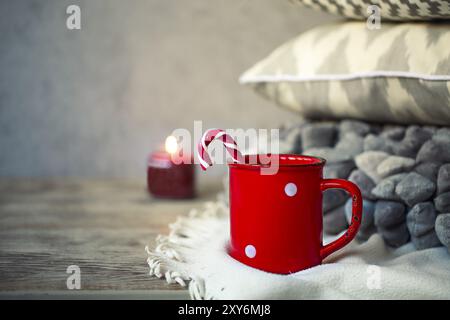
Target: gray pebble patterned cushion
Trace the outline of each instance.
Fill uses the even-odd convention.
[[[324,178],[340,178],[347,179],[358,185],[363,196],[363,216],[357,238],[365,241],[375,232],[380,234],[388,245],[398,247],[410,241],[419,250],[444,245],[450,249],[450,127],[423,126],[377,125],[359,121],[345,120],[339,122],[302,120],[297,123],[286,126],[280,131],[282,153],[297,153],[324,157],[327,161],[324,171]],[[344,230],[351,219],[352,202],[342,190],[327,190],[323,196],[324,230],[330,234],[336,234]]]
[[[367,30],[365,22],[348,22],[315,28],[284,44],[241,76],[240,82],[255,89],[258,93],[282,106],[290,109],[310,118],[350,118],[388,123],[423,124],[450,125],[450,24],[409,23],[395,24],[384,23],[380,30]]]
[[[291,2],[312,8],[354,19],[364,19],[368,16],[367,9],[369,5],[377,5],[380,9],[380,14],[382,19],[397,21],[425,20],[440,19],[450,19],[450,1],[446,0],[291,0]]]

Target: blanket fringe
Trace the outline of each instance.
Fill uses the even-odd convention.
[[[212,299],[212,297],[208,297],[206,293],[204,280],[198,275],[190,274],[188,266],[190,254],[209,238],[212,231],[211,224],[223,217],[228,216],[229,209],[223,194],[219,194],[217,201],[205,203],[204,208],[200,210],[192,209],[187,216],[181,216],[173,223],[169,225],[170,231],[168,235],[158,235],[155,248],[152,250],[147,246],[144,248],[148,255],[149,275],[160,278],[165,278],[169,284],[177,283],[181,286],[186,287],[188,282],[188,287],[191,298],[196,300],[207,299]]]

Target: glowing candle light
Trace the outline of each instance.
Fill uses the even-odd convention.
[[[168,136],[165,141],[165,148],[168,153],[172,155],[173,154],[178,151],[178,144],[177,139],[173,136]]]
[[[193,163],[185,163],[177,164],[172,161],[172,156],[181,150],[177,140],[175,136],[168,136],[165,141],[165,150],[153,152],[148,158],[147,169],[147,184],[148,190],[153,196],[161,198],[191,198],[195,196],[195,190],[194,186],[195,178],[194,166]]]

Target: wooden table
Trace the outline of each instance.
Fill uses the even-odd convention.
[[[200,208],[205,200],[214,199],[221,186],[219,178],[213,182],[201,184],[198,198],[193,200],[180,200],[174,201],[153,199],[145,192],[145,181],[66,179],[0,179],[0,299],[17,298],[129,298],[139,299],[166,298],[188,298],[187,291],[177,285],[169,285],[163,280],[148,277],[147,255],[144,249],[147,244],[151,246],[157,234],[168,232],[168,224],[174,221],[178,215],[186,214],[193,207]],[[66,273],[69,265],[78,265],[81,271],[81,290],[67,290],[66,281],[70,274]]]

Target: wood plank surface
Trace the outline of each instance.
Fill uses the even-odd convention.
[[[178,285],[168,285],[165,281],[149,277],[146,261],[145,245],[152,245],[157,234],[168,232],[168,224],[174,221],[178,215],[186,214],[191,208],[201,208],[204,201],[214,199],[221,187],[220,178],[200,185],[198,198],[191,200],[160,200],[151,198],[146,192],[145,181],[120,180],[54,179],[2,179],[0,181],[0,293],[23,292],[30,293],[67,291],[66,282],[68,275],[65,271],[69,265],[78,265],[81,270],[81,290],[133,292],[144,292],[141,290],[182,290]]]

